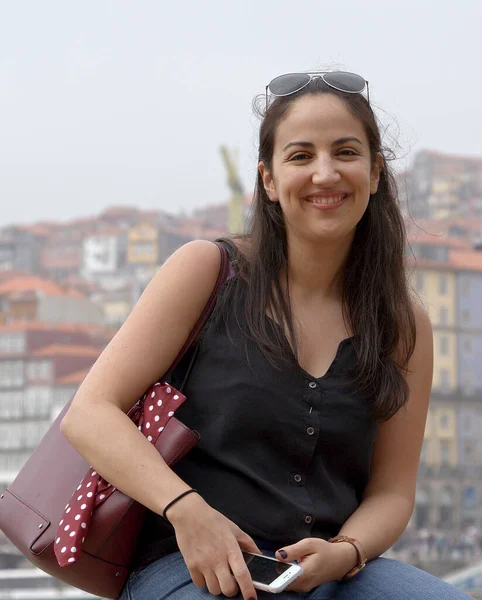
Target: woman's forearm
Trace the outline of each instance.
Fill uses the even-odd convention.
[[[344,524],[339,533],[357,539],[362,545],[367,555],[368,560],[378,557],[391,547],[403,533],[408,523],[413,510],[413,502],[408,498],[395,493],[384,492],[365,498],[358,508]]]
[[[61,431],[75,449],[112,485],[156,513],[161,514],[165,505],[178,495],[189,488],[168,466],[153,446],[137,428],[135,424],[114,404],[104,402],[77,408],[72,407],[62,422]]]

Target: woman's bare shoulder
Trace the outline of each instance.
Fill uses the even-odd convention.
[[[73,406],[104,401],[114,403],[126,412],[134,402],[147,388],[167,371],[188,337],[207,303],[215,285],[219,272],[221,257],[219,248],[213,242],[196,240],[181,247],[164,263],[147,287],[125,322],[93,366],[76,395]]]

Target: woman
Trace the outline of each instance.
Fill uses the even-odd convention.
[[[239,273],[226,287],[202,343],[186,392],[188,400],[175,415],[202,434],[200,444],[172,471],[125,415],[133,402],[173,361],[207,301],[219,271],[219,249],[209,241],[195,241],[179,249],[161,268],[122,327],[87,376],[62,424],[64,435],[108,481],[150,509],[138,549],[135,569],[122,596],[133,599],[182,598],[193,599],[222,594],[252,599],[265,594],[255,590],[240,550],[276,552],[278,560],[301,562],[304,572],[281,597],[295,599],[304,591],[309,599],[456,598],[465,597],[448,585],[408,565],[378,557],[400,537],[412,513],[417,471],[432,380],[432,331],[427,315],[408,293],[404,267],[404,230],[390,170],[383,150],[375,115],[363,93],[366,81],[354,74],[296,74],[277,78],[267,87],[266,110],[260,129],[259,164],[250,234],[228,242]],[[170,503],[166,515],[173,529],[166,531],[159,516]]]

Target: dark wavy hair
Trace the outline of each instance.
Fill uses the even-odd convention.
[[[263,115],[259,133],[259,159],[271,171],[276,129],[295,102],[302,96],[330,93],[339,98],[355,118],[362,123],[369,142],[372,165],[380,152],[383,160],[377,193],[371,195],[366,211],[357,226],[342,278],[343,317],[353,331],[357,365],[353,378],[359,390],[369,392],[373,417],[379,421],[388,420],[408,401],[408,386],[405,379],[409,360],[415,347],[416,327],[405,267],[405,226],[399,207],[396,185],[388,160],[393,154],[382,145],[379,124],[370,105],[363,95],[339,92],[328,86],[320,79],[315,79],[299,93],[274,99]],[[248,281],[247,291],[242,294],[246,333],[258,346],[271,363],[278,368],[297,359],[297,348],[289,297],[287,238],[283,215],[280,205],[269,200],[258,171],[250,217],[246,234],[225,242],[231,245],[243,277]],[[274,329],[267,315],[268,308],[275,322],[285,326]],[[235,288],[240,284],[234,282],[230,302],[240,297]],[[238,248],[249,244],[248,256]],[[283,286],[282,274],[287,275]]]

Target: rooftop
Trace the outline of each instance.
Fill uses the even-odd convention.
[[[5,280],[0,283],[0,295],[6,295],[17,294],[27,292],[35,292],[41,295],[52,296],[70,296],[80,298],[85,296],[78,291],[70,288],[63,287],[50,281],[41,278],[34,275],[29,275],[17,275]]]
[[[30,357],[38,357],[71,356],[88,356],[96,358],[100,355],[101,349],[93,346],[56,344],[47,346],[30,353]]]
[[[80,385],[85,378],[90,369],[83,369],[70,374],[64,376],[57,379],[56,382],[57,385],[72,385],[76,386]]]

